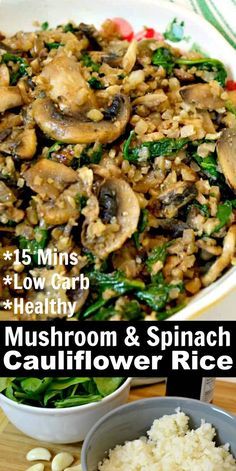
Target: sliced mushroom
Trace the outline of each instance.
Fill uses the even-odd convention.
[[[72,58],[65,55],[57,56],[48,64],[44,67],[39,79],[42,80],[42,85],[46,92],[53,102],[57,103],[61,111],[68,115],[73,115],[82,111],[82,107],[87,110],[92,107],[96,109],[96,100],[95,95],[82,75],[79,63]]]
[[[77,118],[63,115],[55,106],[51,100],[47,98],[37,99],[33,104],[32,108],[35,121],[45,134],[51,137],[52,139],[71,144],[88,144],[96,141],[102,143],[110,143],[117,139],[123,132],[129,120],[130,114],[130,105],[128,97],[120,95],[120,101],[121,105],[115,121],[110,121],[102,120],[98,122],[91,121],[85,116],[79,117]]]
[[[197,83],[199,84],[194,84],[182,87],[180,90],[180,94],[182,98],[186,103],[194,105],[199,109],[206,110],[216,110],[221,108],[225,106],[225,102],[221,99],[218,93],[218,88],[214,89],[210,84],[204,83]]]
[[[208,272],[202,277],[202,282],[205,287],[213,283],[221,274],[223,270],[227,268],[230,264],[233,258],[235,252],[236,244],[236,224],[230,227],[224,240],[223,249],[221,256],[216,260],[210,268]]]
[[[11,133],[11,129],[7,129],[1,133],[7,132],[6,137],[10,135],[8,139],[2,139],[3,143],[0,146],[0,151],[9,154],[16,156],[20,159],[25,160],[31,160],[36,153],[37,143],[36,134],[34,129],[27,128],[23,130],[15,129]],[[1,143],[1,136],[0,141]]]
[[[165,215],[170,218],[175,216],[178,212],[179,209],[187,204],[197,196],[197,190],[195,184],[188,182],[184,181],[182,182],[178,182],[172,185],[166,190],[159,195],[158,198],[162,205]]]
[[[225,129],[222,134],[217,143],[217,153],[219,162],[224,175],[230,187],[236,192],[236,129]]]
[[[77,195],[82,195],[83,191],[83,183],[79,181],[79,182],[71,185],[65,190],[62,193],[56,201],[47,202],[41,205],[38,205],[38,212],[39,216],[43,218],[47,225],[58,225],[65,224],[71,219],[77,219],[80,213],[80,209],[76,203],[76,199]]]
[[[48,197],[53,199],[57,198],[64,189],[68,184],[75,183],[78,179],[78,175],[76,171],[62,164],[45,159],[40,159],[36,164],[31,167],[24,173],[24,177],[28,186],[34,191],[39,194],[43,197]]]
[[[4,86],[0,87],[0,113],[2,113],[9,109],[17,107],[23,105],[23,101],[19,88],[16,86]]]
[[[171,234],[174,238],[179,237],[183,235],[184,230],[189,229],[189,225],[185,222],[181,220],[173,218],[167,218],[163,219],[159,218],[154,218],[156,219],[151,220],[151,227],[153,227],[157,229],[161,229],[161,233]]]
[[[112,178],[105,181],[100,190],[100,196],[99,201],[102,197],[102,207],[100,207],[99,219],[95,207],[94,212],[94,220],[91,220],[91,213],[89,214],[90,218],[89,223],[86,217],[82,233],[82,244],[89,249],[100,258],[104,258],[109,254],[120,248],[128,238],[130,238],[137,228],[140,213],[140,209],[137,197],[127,182],[121,179]],[[111,231],[114,224],[116,227],[115,231]],[[96,228],[100,229],[99,236]]]
[[[9,86],[10,81],[10,77],[9,70],[6,64],[4,64],[4,63],[0,65],[0,86]]]

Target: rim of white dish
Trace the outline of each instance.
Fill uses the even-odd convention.
[[[4,394],[0,393],[0,405],[2,401],[15,408],[38,414],[42,414],[43,413],[47,415],[53,414],[57,414],[61,415],[68,414],[76,412],[80,410],[92,409],[113,399],[121,393],[131,384],[132,378],[127,378],[121,386],[112,393],[105,397],[99,401],[95,402],[91,402],[91,403],[78,406],[74,406],[65,408],[52,408],[38,407],[19,403],[7,398]]]

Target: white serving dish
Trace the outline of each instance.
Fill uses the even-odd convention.
[[[0,0],[0,30],[11,34],[21,29],[27,31],[31,31],[36,20],[40,22],[48,21],[53,26],[73,20],[77,22],[82,21],[99,25],[107,18],[118,17],[124,17],[131,22],[135,30],[139,31],[145,24],[161,32],[165,31],[166,25],[176,16],[185,22],[185,36],[191,38],[189,42],[183,41],[176,46],[186,49],[190,48],[192,43],[196,43],[208,54],[223,61],[231,72],[232,77],[236,77],[236,52],[226,41],[214,27],[201,17],[188,10],[163,0],[98,0],[85,2],[81,0],[39,0]],[[231,269],[215,283],[203,290],[183,309],[178,313],[172,316],[170,320],[185,320],[194,318],[202,314],[236,287],[236,267]],[[222,310],[222,317],[227,318],[227,313]]]
[[[99,402],[89,404],[75,407],[60,409],[35,407],[17,403],[0,394],[0,406],[10,421],[20,430],[27,435],[40,441],[65,444],[78,442],[83,440],[94,424],[106,414],[116,408],[126,403],[128,399],[130,389],[131,379],[127,379],[116,391],[103,399]]]

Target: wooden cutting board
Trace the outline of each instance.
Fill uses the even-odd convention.
[[[68,451],[72,453],[75,458],[74,464],[80,463],[81,443],[75,444],[70,446],[66,445],[53,445],[36,441],[24,435],[20,432],[12,425],[8,421],[2,411],[0,409],[0,471],[26,471],[30,464],[27,462],[25,457],[27,452],[31,449],[37,446],[44,446],[50,450],[53,455],[61,451]],[[236,383],[231,383],[218,381],[216,385],[214,403],[228,411],[236,414]],[[165,394],[165,383],[141,387],[132,389],[130,395],[130,401],[132,401],[149,397],[162,396]],[[45,471],[49,471],[51,469],[49,464],[45,464]]]

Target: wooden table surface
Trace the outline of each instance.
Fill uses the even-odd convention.
[[[29,438],[17,430],[14,426],[10,424],[2,411],[0,409],[0,471],[26,471],[29,465],[25,458],[27,452],[36,446],[46,446],[54,454],[63,450],[71,452],[76,459],[75,464],[80,462],[80,458],[81,444],[75,444],[70,446],[66,445],[54,445],[42,443]],[[215,390],[214,403],[228,411],[236,414],[236,383],[217,381]],[[162,396],[165,394],[165,383],[146,386],[131,389],[130,401],[151,397]],[[50,466],[48,463],[45,467],[45,471],[50,471]]]

